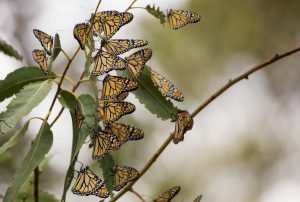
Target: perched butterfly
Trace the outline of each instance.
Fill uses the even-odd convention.
[[[151,69],[149,69],[151,74],[151,78],[155,86],[157,86],[159,90],[162,94],[162,95],[173,99],[177,101],[183,101],[184,99],[184,97],[182,93],[168,80],[164,77],[153,70]]]
[[[94,190],[96,191],[92,194],[95,195],[101,198],[108,198],[109,196],[109,192],[108,188],[104,185],[102,185],[98,190]]]
[[[135,111],[135,106],[132,104],[128,102],[122,101],[117,101],[107,100],[109,101],[99,99],[98,102],[98,114],[103,120],[105,124],[109,124],[114,122],[116,121],[124,115],[129,114]]]
[[[93,139],[94,139],[94,143],[92,155],[92,159],[95,160],[99,160],[106,156],[107,153],[109,152],[111,144],[111,140],[110,135],[108,132],[99,130],[95,135]]]
[[[167,15],[167,19],[171,29],[178,29],[188,24],[192,23],[196,23],[200,21],[201,20],[201,16],[200,15],[189,11],[181,10],[174,10],[170,9]]]
[[[88,28],[88,24],[84,23],[82,23],[75,25],[75,26],[73,30],[73,33],[74,37],[78,42],[80,46],[80,47],[83,51],[85,49],[85,45],[87,41],[87,33],[86,33]]]
[[[115,174],[114,179],[114,190],[118,191],[120,190],[130,182],[133,181],[138,178],[139,174],[137,170],[135,168],[124,166],[120,166],[116,165],[114,169]]]
[[[133,78],[137,79],[140,75],[143,69],[146,62],[151,58],[152,54],[152,50],[148,48],[137,51],[124,59],[127,61],[127,66],[128,70]]]
[[[76,107],[74,111],[75,112],[76,122],[78,129],[80,129],[83,123],[85,118],[83,114],[81,109],[79,108],[81,107]]]
[[[175,125],[175,131],[173,139],[173,142],[176,144],[180,143],[179,142],[184,140],[184,135],[186,132],[187,131],[192,129],[193,125],[193,119],[191,115],[190,115],[188,111],[184,110],[178,110],[178,112]]]
[[[193,202],[200,202],[202,198],[202,195],[200,195],[196,198],[195,199]]]
[[[94,19],[94,26],[93,24],[94,31],[101,33],[103,32],[105,40],[106,39],[108,39],[112,37],[120,28],[122,26],[128,23],[133,19],[133,15],[131,13],[127,12],[121,13],[117,11],[105,11],[96,13]]]
[[[102,51],[100,50],[94,58],[94,64],[95,62],[93,73],[96,76],[104,74],[109,72],[113,70],[124,70],[126,67],[126,61],[120,57],[117,56],[104,51]]]
[[[33,32],[36,37],[40,42],[43,47],[47,53],[48,55],[52,55],[53,43],[53,37],[37,29],[33,29]]]
[[[108,75],[104,78],[103,83],[102,94],[101,98],[107,100],[121,100],[116,98],[121,94],[125,92],[131,91],[137,89],[137,82],[135,81],[133,81],[125,77]],[[126,95],[125,99],[127,97]]]
[[[155,202],[169,202],[177,195],[180,190],[180,186],[177,186],[173,187],[159,196],[158,198],[153,201]]]
[[[46,74],[47,76],[48,72],[48,66],[46,54],[46,51],[42,50],[38,50],[36,49],[32,51],[32,55],[34,59],[38,64],[41,68],[45,75]]]
[[[101,46],[108,52],[115,55],[119,55],[124,53],[134,48],[142,47],[147,45],[148,43],[147,41],[143,40],[138,40],[120,39],[114,39],[110,40],[102,40],[102,44]]]
[[[71,190],[74,194],[80,195],[82,196],[95,195],[95,193],[102,185],[103,187],[103,181],[95,174],[90,170],[88,166],[85,167],[80,169],[79,174],[78,172],[77,178]]]
[[[129,140],[139,140],[143,138],[144,136],[144,132],[141,130],[132,126],[125,124],[117,123],[115,122],[106,127],[105,131],[109,132],[111,136],[112,142],[111,146],[109,147],[113,150],[118,150],[122,144]]]

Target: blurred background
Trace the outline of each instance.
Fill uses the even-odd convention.
[[[159,158],[147,173],[133,187],[149,202],[172,186],[181,185],[181,192],[173,201],[192,201],[198,194],[203,194],[202,202],[300,202],[300,102],[300,54],[298,53],[282,60],[256,73],[233,87],[213,102],[194,119],[194,128],[185,135],[185,140],[177,145],[171,144]],[[202,14],[202,21],[175,31],[159,24],[159,20],[142,10],[131,10],[135,16],[134,21],[119,31],[115,38],[146,39],[154,53],[149,64],[153,69],[164,75],[184,93],[186,101],[175,105],[191,112],[226,82],[257,64],[271,57],[276,53],[281,53],[300,44],[300,0],[226,0],[183,0],[177,1],[165,0],[161,1],[139,0],[135,6],[144,6],[154,3],[166,12],[169,8],[190,10]],[[0,37],[15,47],[25,57],[21,63],[0,53],[0,79],[4,79],[8,73],[22,66],[35,64],[30,53],[34,48],[42,48],[32,32],[35,27],[52,35],[56,33],[60,35],[62,47],[71,55],[78,46],[72,32],[75,24],[88,20],[97,5],[97,0],[51,0],[0,0]],[[174,123],[160,120],[150,113],[131,95],[129,100],[137,105],[137,112],[121,120],[144,130],[146,138],[137,142],[129,142],[113,155],[117,164],[132,166],[140,170],[174,128]],[[58,198],[61,196],[65,174],[69,163],[72,135],[71,120],[68,112],[64,112],[62,117],[53,128],[54,143],[50,153],[51,158],[48,166],[41,176],[41,187]],[[30,125],[30,134],[4,158],[0,162],[0,194],[4,195],[15,171],[19,166],[40,126],[40,121],[32,121]],[[130,0],[103,0],[99,10],[125,10],[131,2]],[[73,64],[68,76],[77,80],[84,67],[84,55],[82,51]],[[49,100],[54,94],[57,86],[53,86],[52,94],[24,120],[33,116],[44,116],[50,105]],[[78,202],[85,201],[100,201],[96,196],[83,197],[74,195],[69,190],[66,201]],[[92,164],[90,148],[86,144],[81,151],[79,160],[87,164]],[[54,72],[62,72],[67,60],[60,54],[54,66]],[[140,201],[133,194],[127,193],[119,201]],[[0,112],[5,109],[10,100],[0,103]],[[84,86],[79,89],[78,94],[85,92],[88,87]],[[3,134],[0,138],[0,144],[9,137]],[[52,118],[61,108],[57,103]]]

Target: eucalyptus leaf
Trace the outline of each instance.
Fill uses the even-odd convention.
[[[21,90],[7,107],[7,110],[1,113],[0,114],[0,120],[4,120],[0,122],[0,127],[3,133],[4,133],[8,131],[23,117],[29,114],[33,108],[34,108],[47,96],[50,91],[52,86],[52,82],[48,81],[42,81],[44,82],[40,82],[32,83],[26,86]]]
[[[10,45],[4,41],[0,39],[0,51],[9,56],[16,58],[18,60],[22,61],[23,58],[20,53],[17,52],[19,51],[17,51]]]
[[[34,141],[33,142],[30,150],[14,175],[12,183],[9,187],[4,197],[4,198],[3,202],[11,202],[16,195],[20,188],[26,181],[35,168],[42,162],[45,157],[45,156],[49,151],[52,145],[53,141],[53,135],[50,129],[50,128],[49,124],[45,121],[44,121]]]
[[[156,18],[159,19],[161,24],[164,24],[165,22],[165,18],[166,18],[165,14],[161,11],[159,7],[156,8],[155,5],[155,3],[152,7],[149,5],[147,5],[145,9],[152,15]]]
[[[52,74],[48,76],[46,76],[40,68],[35,66],[30,66],[26,67],[22,67],[14,71],[7,75],[5,79],[0,81],[0,102],[7,98],[8,98],[19,92],[22,88],[26,85],[40,81],[44,81],[50,79],[56,78],[56,74]]]
[[[28,128],[30,121],[29,119],[13,136],[12,134],[12,137],[0,147],[0,155],[4,152],[8,150],[10,148],[16,145],[25,135],[28,129]]]
[[[113,190],[114,180],[114,174],[115,176],[114,170],[115,164],[114,160],[110,154],[107,154],[103,159],[99,161],[100,163],[101,168],[103,172],[104,180],[106,187],[109,189],[110,193],[111,194]]]

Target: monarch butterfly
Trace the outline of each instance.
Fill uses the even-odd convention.
[[[96,76],[101,75],[105,73],[107,73],[113,70],[124,70],[126,67],[126,61],[120,57],[117,56],[104,51],[100,50],[94,58],[94,64],[95,62],[93,73]]]
[[[75,25],[75,26],[73,30],[73,33],[74,37],[78,42],[80,46],[80,47],[83,51],[85,49],[85,45],[87,40],[87,32],[86,34],[88,26],[86,23],[82,23]]]
[[[139,174],[137,170],[135,168],[126,166],[120,166],[116,165],[114,169],[115,174],[114,179],[114,190],[118,191],[120,190],[130,182],[133,181],[138,178]]]
[[[102,180],[94,173],[90,170],[88,166],[83,167],[85,168],[81,168],[77,176],[77,178],[71,190],[74,194],[80,195],[82,196],[95,195],[95,192],[104,184]]]
[[[178,29],[188,24],[192,23],[196,23],[200,21],[201,20],[201,16],[200,15],[193,12],[182,10],[174,10],[170,9],[167,15],[167,20],[171,29]]]
[[[111,139],[112,139],[116,142],[110,145],[112,146],[110,148],[113,150],[118,150],[122,144],[129,140],[139,140],[143,138],[144,136],[144,132],[141,130],[132,126],[125,124],[118,123],[114,122],[116,123],[111,123],[105,130],[111,133]]]
[[[170,202],[171,200],[172,199],[177,195],[180,190],[180,186],[177,186],[173,187],[159,196],[158,198],[153,201],[155,202]]]
[[[110,101],[98,99],[98,115],[103,119],[104,123],[105,124],[109,124],[116,121],[124,115],[129,114],[135,111],[135,106],[132,104],[128,102],[122,101],[116,101],[108,100]]]
[[[108,75],[104,78],[103,83],[102,94],[101,98],[107,100],[113,99],[114,100],[121,94],[125,92],[131,91],[137,89],[137,82],[124,77],[118,76],[112,76]]]
[[[195,198],[193,202],[200,202],[202,198],[202,195],[200,195],[196,198]]]
[[[137,51],[124,59],[127,61],[127,67],[131,75],[134,79],[137,79],[140,75],[143,69],[146,62],[151,58],[152,54],[152,50],[148,48]]]
[[[117,96],[116,96],[115,100],[118,101],[122,101],[127,98],[127,97],[129,93],[130,92],[124,92],[122,93]]]
[[[74,112],[75,112],[76,124],[78,128],[79,129],[80,129],[83,123],[85,118],[83,114],[81,109],[79,108],[81,107],[76,106]]]
[[[111,141],[110,134],[105,131],[98,131],[96,135],[94,137],[94,143],[92,155],[92,159],[95,160],[99,160],[103,158],[108,153],[110,149]]]
[[[124,53],[134,48],[142,47],[148,44],[148,42],[144,40],[137,40],[119,39],[114,39],[112,40],[102,40],[102,44],[101,46],[108,52],[115,55],[119,55]]]
[[[173,139],[173,142],[176,144],[180,143],[179,142],[184,140],[184,135],[186,132],[187,131],[192,129],[193,125],[193,119],[191,115],[190,115],[188,111],[184,110],[179,110],[177,116],[175,126],[175,131]]]
[[[173,99],[177,101],[182,101],[184,100],[184,96],[183,95],[171,82],[161,75],[153,70],[149,68],[151,76],[151,78],[155,86],[157,86],[162,95]]]
[[[121,13],[117,11],[105,11],[97,13],[96,14],[94,18],[94,23],[93,27],[95,31],[101,33],[103,32],[104,34],[104,38],[107,39],[111,38],[120,28],[122,26],[128,23],[133,19],[133,15],[131,13],[127,12]]]
[[[44,32],[37,29],[33,29],[33,32],[36,37],[40,42],[43,47],[47,53],[47,54],[51,56],[52,55],[53,41],[53,37]]]
[[[40,50],[36,49],[32,51],[32,55],[34,59],[38,64],[46,76],[48,73],[48,66],[46,54],[46,51],[42,50]]]

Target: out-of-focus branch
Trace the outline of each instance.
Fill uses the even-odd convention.
[[[250,75],[259,70],[275,62],[295,53],[300,51],[300,46],[295,48],[281,54],[276,54],[271,58],[251,68],[247,71],[244,73],[233,79],[231,79],[222,87],[206,100],[195,110],[191,114],[193,118],[196,116],[206,107],[214,100],[218,97],[235,84],[244,79],[248,79]],[[136,181],[130,183],[111,199],[110,202],[114,202],[118,199],[128,191],[131,191],[132,186],[137,182],[152,165],[164,150],[165,150],[172,140],[174,135],[174,132],[169,135],[169,136],[159,148],[155,153],[148,161],[145,165],[140,172],[140,174]]]

